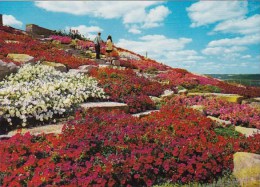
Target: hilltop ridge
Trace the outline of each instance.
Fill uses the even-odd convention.
[[[13,62],[8,53],[26,54],[34,57],[32,62],[36,62],[49,61],[64,64],[67,69],[77,68],[81,65],[93,65],[97,66],[101,63],[105,64],[105,60],[97,61],[94,58],[95,54],[93,41],[73,40],[72,38],[64,36],[52,36],[52,38],[47,38],[39,40],[34,39],[27,35],[25,33],[10,27],[5,27],[3,26],[0,28],[1,32],[1,44],[0,59],[6,62]],[[140,71],[150,78],[153,78],[158,81],[166,83],[171,86],[181,86],[187,89],[191,89],[195,88],[199,85],[205,86],[209,85],[214,87],[214,89],[222,93],[237,94],[247,97],[259,97],[260,93],[259,88],[248,87],[239,85],[229,84],[214,78],[192,73],[184,69],[170,67],[151,59],[147,59],[143,56],[130,51],[129,50],[120,48],[115,46],[115,49],[112,54],[113,58],[117,61],[117,65],[128,68]],[[101,53],[103,60],[105,51],[103,46]],[[19,60],[13,63],[20,64]]]

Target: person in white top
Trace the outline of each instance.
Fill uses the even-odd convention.
[[[113,50],[113,43],[111,35],[110,34],[107,38],[106,45],[106,61],[111,63],[112,65],[112,58],[111,54]]]
[[[95,38],[94,40],[96,55],[96,59],[100,59],[100,46],[103,41],[101,38],[101,34],[99,31],[98,34]]]

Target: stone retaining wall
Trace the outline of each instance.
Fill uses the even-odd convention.
[[[34,24],[27,24],[26,27],[26,32],[33,35],[34,36],[41,36],[43,35],[44,37],[48,37],[48,36],[53,34],[53,31],[39,26]]]

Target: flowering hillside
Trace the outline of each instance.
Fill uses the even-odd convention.
[[[104,48],[102,48],[101,60],[95,60],[95,53],[92,41],[84,40],[75,40],[67,36],[59,36],[53,35],[46,39],[39,40],[9,27],[0,27],[0,73],[6,73],[0,84],[0,186],[136,186],[171,185],[197,184],[201,185],[214,183],[223,177],[232,176],[232,172],[236,166],[233,156],[236,152],[245,152],[260,154],[260,134],[248,134],[237,132],[237,126],[256,131],[260,128],[260,109],[259,104],[260,88],[227,83],[217,79],[191,73],[186,70],[167,66],[122,48],[117,48],[113,51],[114,65],[107,64],[104,60]],[[110,103],[117,102],[127,104],[127,110],[106,108],[84,109],[80,104],[85,103],[99,103],[103,101]],[[23,134],[30,127],[47,126],[51,124],[57,125],[58,120],[62,121],[62,132],[32,134],[28,132]],[[21,58],[14,58],[15,54],[27,57],[27,61]]]

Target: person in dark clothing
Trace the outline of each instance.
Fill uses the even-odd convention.
[[[101,34],[99,31],[98,34],[95,38],[94,40],[96,55],[96,59],[100,59],[100,46],[103,40],[101,38]]]

